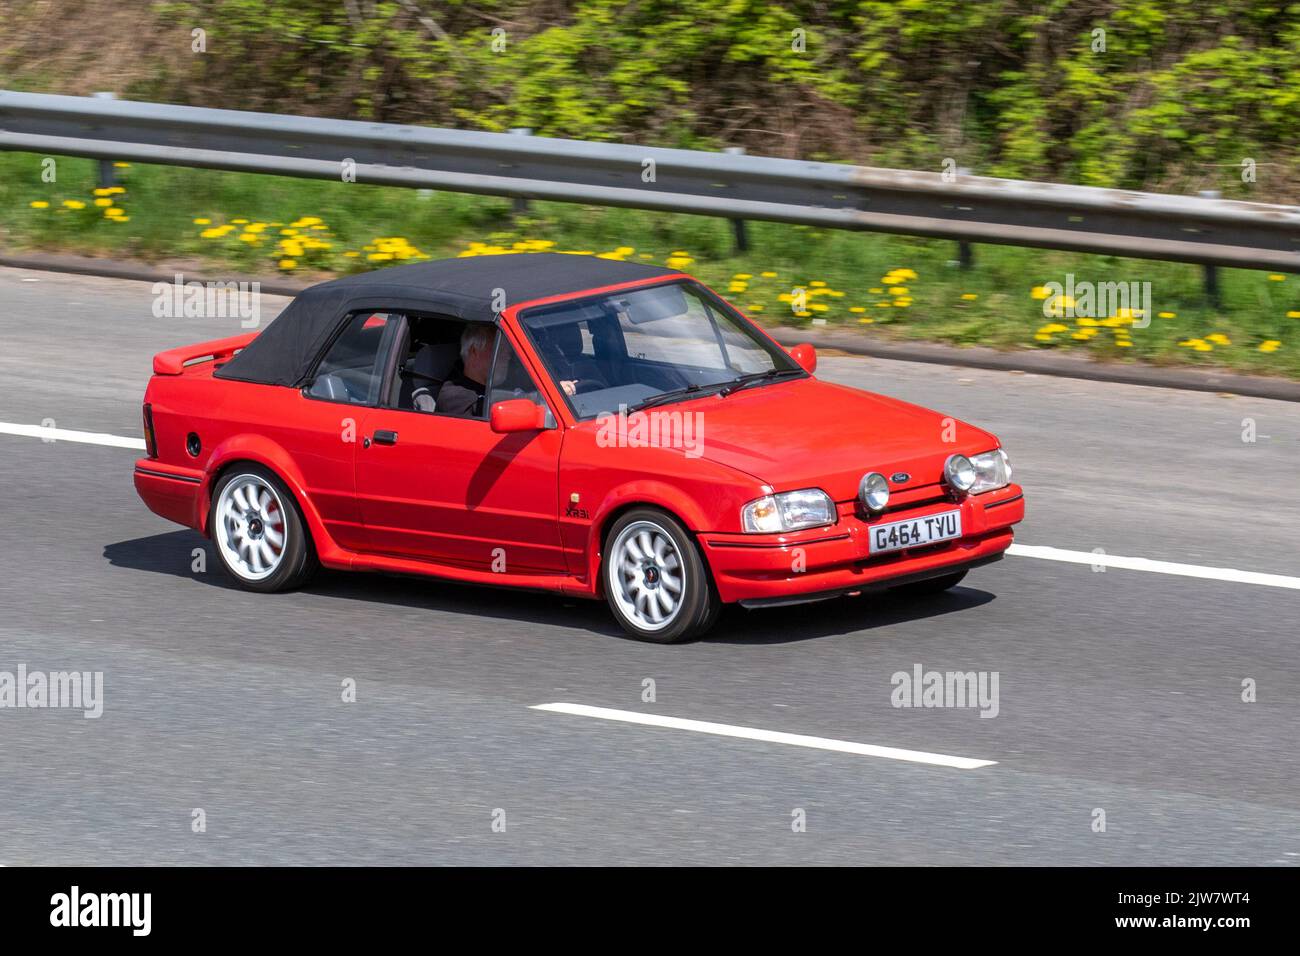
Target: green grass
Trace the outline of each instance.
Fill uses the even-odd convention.
[[[93,203],[97,164],[87,160],[58,158],[56,183],[43,183],[41,157],[24,154],[0,154],[0,243],[4,248],[72,252],[149,260],[199,259],[208,268],[312,278],[399,262],[370,260],[378,239],[400,237],[398,255],[459,255],[476,242],[509,249],[517,242],[552,242],[554,249],[604,253],[631,246],[627,258],[662,264],[681,251],[691,260],[683,265],[764,324],[850,326],[865,336],[1089,353],[1105,360],[1224,367],[1300,378],[1300,317],[1300,275],[1276,281],[1260,270],[1220,270],[1223,307],[1213,308],[1203,296],[1201,269],[1190,265],[985,245],[976,247],[974,269],[959,269],[953,242],[835,231],[768,223],[750,223],[750,253],[735,255],[729,223],[717,219],[554,203],[533,203],[526,215],[515,218],[508,199],[168,167],[133,166],[115,171],[126,193],[111,197],[128,219],[112,222]],[[1087,342],[1071,338],[1076,327],[1040,342],[1035,333],[1049,322],[1030,290],[1049,281],[1064,283],[1067,272],[1091,282],[1150,281],[1155,312],[1175,313],[1122,336],[1105,327]],[[330,248],[302,249],[291,270],[278,267],[285,254],[279,232],[302,217],[318,217],[325,228],[298,230]],[[827,308],[796,318],[779,296],[815,282],[844,295],[816,295],[809,300]],[[203,238],[200,232],[238,218],[267,224],[257,243],[240,241],[241,225],[220,238]],[[871,293],[895,269],[912,269],[907,296]],[[1231,342],[1200,352],[1177,343],[1219,334]],[[737,274],[750,274],[743,291],[730,285]],[[1271,340],[1282,343],[1274,352],[1259,351],[1259,344]],[[84,209],[67,209],[64,200],[84,201]],[[49,202],[49,209],[32,209],[31,202]],[[195,218],[212,220],[212,226],[195,225]],[[901,299],[911,305],[878,305]]]

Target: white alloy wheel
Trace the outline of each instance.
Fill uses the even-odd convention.
[[[650,632],[662,630],[672,624],[679,613],[687,596],[681,557],[671,535],[666,529],[651,521],[640,520],[628,525],[619,533],[610,550],[608,562],[608,588],[620,613],[637,627]]]
[[[244,472],[225,485],[217,502],[214,525],[214,536],[229,569],[241,579],[251,582],[262,581],[274,573],[280,565],[285,555],[288,533],[283,502],[275,488],[259,475]]]

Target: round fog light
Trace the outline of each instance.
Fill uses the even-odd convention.
[[[192,432],[187,435],[186,442],[186,450],[191,457],[197,457],[201,450],[201,444],[200,439],[197,433]]]
[[[890,492],[888,484],[883,475],[876,472],[871,472],[864,475],[860,482],[858,495],[861,502],[866,509],[874,513],[880,513],[885,509],[888,503]]]
[[[976,480],[976,472],[972,463],[966,456],[959,454],[953,454],[945,461],[944,474],[949,485],[957,491],[964,494],[972,488]]]

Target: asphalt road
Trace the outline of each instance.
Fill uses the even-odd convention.
[[[1300,864],[1298,590],[1018,557],[972,572],[964,586],[937,600],[861,599],[758,612],[730,611],[707,641],[665,648],[625,640],[602,604],[377,575],[324,574],[301,593],[260,597],[229,588],[210,554],[205,573],[191,571],[202,537],[149,514],[132,489],[133,450],[0,434],[0,671],[103,671],[104,715],[91,721],[72,709],[0,709],[0,864],[734,864]],[[1280,402],[853,358],[822,357],[822,377],[904,397],[990,428],[1003,438],[1030,505],[1017,539],[1026,544],[1300,577],[1299,406]],[[139,402],[154,351],[238,331],[237,321],[153,318],[149,284],[0,270],[0,421],[139,437]],[[970,771],[534,710],[531,706],[564,702],[997,761]],[[975,709],[893,708],[891,674],[923,669],[998,672],[999,714],[987,720]],[[1258,441],[1242,442],[1243,419],[1254,419]],[[1242,702],[1242,680],[1256,681],[1257,701]],[[206,832],[192,832],[194,809],[205,811]],[[356,680],[356,702],[341,700],[346,679]],[[656,701],[641,701],[645,679],[655,680]],[[791,827],[797,808],[806,814],[806,832]]]

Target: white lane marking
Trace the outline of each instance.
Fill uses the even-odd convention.
[[[1012,543],[1007,553],[1014,556],[1148,572],[1292,589],[1300,589],[1300,577],[1294,577],[1233,569],[1184,564],[1100,553],[1074,551],[1042,546],[1031,546]]]
[[[25,437],[32,437],[55,441],[68,441],[141,450],[146,449],[145,440],[103,433],[93,433],[34,425],[0,422],[0,433]]]
[[[672,729],[692,731],[730,737],[797,746],[969,770],[995,765],[994,761],[901,749],[841,740],[774,731],[696,720],[612,709],[572,703],[551,703],[539,705],[531,705],[530,709]]]

